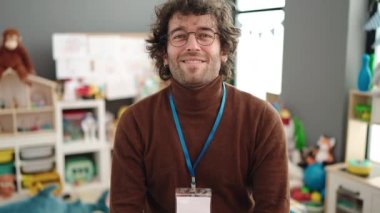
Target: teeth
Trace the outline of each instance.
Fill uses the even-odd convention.
[[[202,63],[202,61],[200,60],[185,60],[182,62],[187,63]]]

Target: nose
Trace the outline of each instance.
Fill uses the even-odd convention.
[[[200,48],[200,47],[197,41],[195,33],[189,33],[188,42],[187,40],[186,46],[186,50],[188,51],[195,50],[199,50]]]

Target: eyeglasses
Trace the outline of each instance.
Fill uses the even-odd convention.
[[[185,45],[188,41],[190,34],[194,34],[194,35],[196,39],[197,43],[203,46],[208,46],[212,44],[214,42],[216,33],[211,30],[204,30],[196,32],[188,32],[181,30],[177,31],[175,31],[169,35],[169,42],[172,46],[177,47],[181,47]]]

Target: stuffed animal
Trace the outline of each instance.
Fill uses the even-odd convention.
[[[2,43],[0,49],[0,80],[4,71],[5,72],[9,68],[10,68],[16,71],[19,78],[23,81],[27,82],[27,76],[30,74],[36,74],[34,69],[30,58],[26,50],[23,46],[21,42],[21,37],[18,31],[12,28],[7,28],[9,29],[4,30]]]
[[[24,200],[0,206],[0,212],[15,213],[25,212],[30,213],[85,213],[91,213],[95,211],[106,213],[110,212],[106,204],[106,199],[108,195],[107,191],[103,193],[95,204],[87,204],[83,203],[79,200],[74,202],[69,203],[64,201],[63,200],[52,195],[52,191],[54,191],[57,185],[50,185],[41,191],[35,196],[28,198]]]
[[[316,162],[330,164],[334,162],[334,157],[332,151],[332,150],[335,145],[335,138],[330,137],[323,135],[319,137],[318,144],[319,149],[318,150],[315,158]]]

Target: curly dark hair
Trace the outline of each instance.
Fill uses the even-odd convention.
[[[156,21],[151,28],[152,35],[147,40],[147,49],[150,56],[154,61],[160,77],[163,80],[167,80],[171,78],[169,67],[164,65],[164,60],[163,56],[167,53],[167,44],[168,42],[167,37],[169,20],[171,19],[174,14],[178,12],[183,15],[203,15],[210,14],[216,19],[221,46],[221,49],[227,53],[228,57],[227,61],[221,64],[221,68],[219,74],[226,80],[232,77],[232,69],[234,62],[236,49],[238,41],[238,37],[240,36],[240,29],[234,26],[233,22],[232,11],[234,6],[232,0],[168,0],[167,2],[154,8],[157,17]]]

